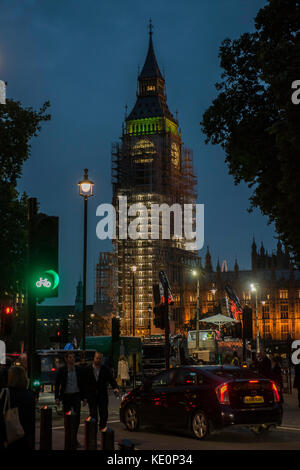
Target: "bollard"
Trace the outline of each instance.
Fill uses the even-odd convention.
[[[67,450],[76,450],[77,448],[77,418],[76,414],[70,411],[65,413],[64,421],[65,427],[65,445],[64,449]]]
[[[85,421],[85,450],[97,450],[97,422],[94,418],[88,417]]]
[[[48,408],[47,406],[43,406],[41,409],[40,422],[40,450],[52,450],[52,408]]]
[[[110,428],[106,428],[108,429],[104,432],[101,432],[101,450],[115,450],[114,445],[114,430]]]

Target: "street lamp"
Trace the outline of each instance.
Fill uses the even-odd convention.
[[[196,349],[199,349],[199,319],[200,301],[200,278],[199,273],[195,270],[192,271],[193,276],[198,276],[197,281],[197,299],[196,318]]]
[[[132,335],[135,336],[135,273],[137,269],[137,268],[135,265],[131,267],[132,275]]]
[[[260,352],[260,339],[259,330],[258,311],[258,300],[257,296],[258,284],[252,284],[250,285],[251,291],[255,293],[255,303],[256,321],[256,344],[257,354],[261,353]]]
[[[82,350],[83,348],[82,357],[83,361],[85,361],[85,356],[86,340],[85,342],[86,334],[86,275],[87,253],[87,218],[88,198],[93,195],[93,189],[94,183],[88,179],[88,169],[84,169],[84,179],[78,183],[79,189],[79,193],[84,199],[84,236],[83,259],[83,296],[82,319],[82,335],[83,333]]]
[[[150,304],[148,307],[148,322],[149,338],[151,335],[151,319],[152,307]]]
[[[137,269],[137,268],[134,264],[131,268],[132,274],[132,335],[135,336],[135,273]],[[135,389],[136,381],[136,355],[134,352],[133,357],[133,386]]]

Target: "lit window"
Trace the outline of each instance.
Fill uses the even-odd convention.
[[[280,297],[280,299],[288,299],[288,290],[281,290],[279,291]]]
[[[151,85],[147,86],[147,91],[155,91],[155,86],[154,85]]]
[[[283,340],[287,339],[287,338],[289,334],[288,324],[285,324],[281,325],[281,339]]]
[[[270,315],[269,311],[269,307],[268,305],[264,305],[263,307],[262,305],[262,318],[265,319],[269,319]]]
[[[249,300],[251,299],[251,295],[250,295],[249,291],[247,292],[243,292],[243,300]]]
[[[282,319],[288,319],[288,304],[283,304],[285,305],[280,305],[281,320]]]
[[[212,293],[208,293],[207,296],[207,300],[209,301],[213,301],[213,294]]]

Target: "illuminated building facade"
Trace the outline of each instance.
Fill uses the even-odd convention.
[[[221,307],[223,314],[227,314],[224,300],[226,293],[224,288],[227,283],[231,286],[237,295],[242,306],[247,305],[251,307],[253,312],[253,339],[256,335],[255,306],[256,301],[255,296],[251,291],[250,284],[257,284],[259,331],[262,340],[285,340],[289,337],[296,339],[300,339],[300,271],[294,269],[290,261],[288,253],[283,251],[282,246],[278,242],[276,253],[268,254],[262,246],[259,251],[254,240],[251,253],[252,265],[250,270],[239,270],[237,260],[232,270],[227,270],[227,263],[217,263],[216,271],[213,271],[209,250],[206,255],[205,266],[205,276],[202,280],[200,287],[200,311],[202,315],[215,312],[217,305]],[[189,317],[194,319],[196,308],[196,291],[191,298]]]
[[[162,230],[160,217],[151,219],[150,212],[151,204],[167,204],[171,206],[178,202],[182,208],[184,203],[195,203],[196,197],[195,189],[196,181],[193,170],[192,159],[192,152],[183,146],[177,119],[173,116],[167,105],[164,78],[161,73],[155,57],[150,26],[149,48],[144,66],[138,77],[138,92],[136,102],[132,110],[125,118],[121,141],[113,145],[112,157],[113,204],[116,209],[117,217],[115,252],[117,269],[118,299],[118,312],[122,319],[122,330],[124,334],[132,334],[133,298],[135,307],[135,334],[142,336],[153,332],[152,312],[153,308],[153,283],[158,282],[158,273],[160,269],[165,270],[177,300],[174,309],[174,320],[178,328],[184,321],[184,311],[183,272],[187,267],[199,265],[200,260],[196,253],[186,249],[186,241],[175,237],[171,227],[170,239],[162,239],[161,234]],[[135,204],[144,206],[147,210],[139,213],[141,238],[135,239],[128,237],[124,239],[120,236],[119,199],[127,196],[127,207]],[[155,225],[160,235],[159,239],[150,239],[150,222]],[[132,266],[136,266],[136,272],[132,271]]]

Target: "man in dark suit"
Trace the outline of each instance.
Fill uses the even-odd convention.
[[[87,404],[85,389],[85,377],[83,371],[79,366],[75,365],[75,355],[73,351],[68,351],[65,356],[66,365],[59,368],[57,373],[55,387],[55,397],[56,405],[58,406],[62,400],[64,413],[73,410],[77,417],[77,429],[76,434],[77,434],[80,422],[81,400],[83,400],[83,406]]]
[[[99,411],[100,418],[99,427],[102,432],[106,431],[107,427],[108,411],[108,384],[110,384],[116,394],[119,394],[119,390],[116,382],[109,368],[102,364],[103,354],[97,351],[94,356],[93,364],[87,368],[86,387],[86,393],[90,411],[90,416],[98,421],[98,413]]]

